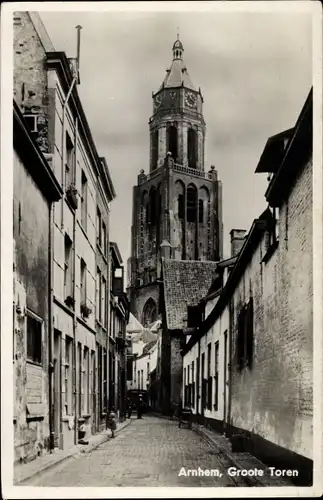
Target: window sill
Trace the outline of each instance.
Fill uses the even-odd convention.
[[[67,205],[71,211],[73,215],[74,217],[76,213],[76,209],[73,207],[66,194],[66,191],[65,193],[65,201]]]
[[[30,365],[35,366],[41,368],[43,367],[42,363],[36,362],[29,359],[26,360],[27,365]]]
[[[108,265],[108,260],[104,251],[105,250],[103,250],[101,245],[97,243],[97,251],[98,249],[100,253],[104,260],[107,265]]]
[[[58,305],[67,313],[72,316],[74,316],[74,310],[68,306],[63,302],[55,296],[53,298],[54,302]]]
[[[90,413],[85,413],[87,414],[82,414],[82,418],[85,419],[86,419],[90,418],[92,414]]]
[[[36,414],[34,415],[27,415],[26,417],[26,421],[28,422],[38,420],[42,420],[44,419],[44,415],[40,414],[36,415]]]
[[[62,417],[61,418],[61,422],[69,422],[71,418],[75,418],[75,416],[73,415],[66,415]]]
[[[270,245],[265,254],[261,262],[265,263],[266,264],[270,260],[272,256],[275,252],[278,247],[279,243],[279,241],[277,241]]]

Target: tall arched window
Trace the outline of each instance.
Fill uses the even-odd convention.
[[[178,145],[178,137],[177,128],[174,126],[169,126],[167,130],[167,151],[171,152],[173,158],[176,162],[177,155]]]
[[[150,221],[152,225],[155,225],[156,223],[156,207],[157,209],[156,202],[156,188],[154,187],[152,187],[150,191],[149,203],[150,205]]]
[[[159,248],[160,240],[161,226],[160,228],[161,220],[161,197],[160,186],[157,187],[156,196],[156,249],[158,249]]]
[[[197,133],[195,129],[191,128],[188,131],[188,160],[189,168],[193,168],[195,169],[197,165]]]
[[[204,221],[204,204],[202,199],[199,199],[198,205],[199,213],[199,223],[203,223]]]
[[[187,189],[187,207],[186,216],[187,222],[196,222],[197,218],[197,190],[194,185],[189,185]]]
[[[158,130],[154,130],[156,131],[153,131],[151,136],[152,146],[152,158],[151,169],[153,170],[157,168],[158,156],[158,141],[159,135]]]
[[[157,306],[155,301],[151,298],[149,298],[145,304],[142,315],[142,323],[144,327],[147,327],[154,322],[157,321]]]

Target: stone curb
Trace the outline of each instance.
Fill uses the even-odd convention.
[[[192,429],[193,430],[214,446],[216,446],[217,454],[221,454],[225,455],[226,459],[236,468],[241,470],[245,468],[235,459],[231,453],[220,444],[201,428],[197,427],[194,423]],[[247,476],[243,476],[244,482],[250,486],[259,486],[263,487],[268,486],[268,483],[262,481],[261,479]]]
[[[35,478],[45,471],[46,471],[58,465],[62,462],[73,457],[80,456],[91,452],[110,439],[111,439],[106,430],[102,431],[103,432],[92,436],[93,442],[88,445],[75,445],[71,450],[66,452],[63,456],[58,456],[57,459],[39,466],[37,470],[27,474],[14,482],[14,486],[20,486],[24,483],[32,478]],[[115,432],[115,436],[116,435],[131,424],[131,419],[127,421],[122,422]],[[95,438],[99,438],[101,433],[103,438],[95,440]]]

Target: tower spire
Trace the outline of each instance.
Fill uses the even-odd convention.
[[[179,39],[179,28],[177,28],[177,40],[174,42],[172,50],[173,50],[173,60],[176,59],[182,60],[183,59],[183,55],[184,49],[182,44],[180,40]]]

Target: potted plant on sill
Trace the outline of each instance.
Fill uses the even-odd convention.
[[[89,307],[84,303],[82,303],[81,306],[81,313],[84,318],[88,318],[91,313],[92,313],[92,309]]]
[[[65,304],[69,307],[74,308],[75,303],[75,299],[70,295],[68,296],[67,296],[65,300]]]
[[[78,192],[76,188],[74,183],[71,183],[67,189],[66,191],[66,195],[70,203],[75,210],[77,209],[78,205],[78,197],[77,199]]]

